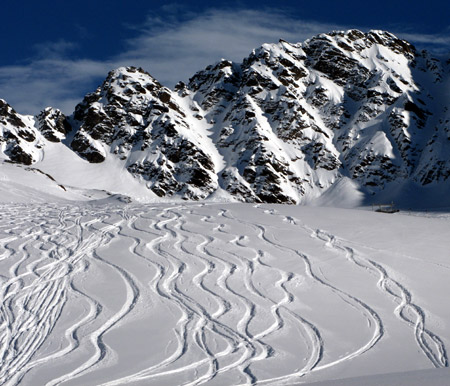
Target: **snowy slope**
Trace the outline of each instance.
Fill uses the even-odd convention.
[[[418,386],[422,385],[433,386],[447,386],[450,375],[450,369],[446,368],[444,369],[439,369],[415,371],[367,376],[334,380],[321,382],[315,382],[308,385],[313,386],[377,386]]]
[[[7,385],[241,385],[292,385],[362,376],[374,385],[372,375],[448,367],[449,323],[450,318],[448,273],[450,269],[447,240],[450,233],[449,214],[416,213],[388,215],[362,210],[242,204],[87,204],[41,203],[37,204],[2,204],[0,214],[0,262],[2,302],[0,332],[1,346],[0,383]],[[390,384],[385,380],[412,379],[408,385],[420,385],[423,379],[442,379],[443,372],[383,375],[374,379]],[[338,381],[337,385],[358,384],[357,380]]]

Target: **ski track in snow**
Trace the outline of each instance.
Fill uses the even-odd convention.
[[[51,213],[57,210],[50,207],[47,211],[18,211],[9,218],[15,219],[7,227],[1,226],[11,236],[3,246],[9,252],[8,261],[3,259],[7,266],[12,259],[8,277],[3,277],[0,295],[2,300],[0,334],[2,344],[0,378],[5,383],[16,384],[32,367],[66,354],[77,347],[76,329],[80,326],[76,324],[66,331],[66,337],[69,341],[67,346],[57,353],[33,361],[34,355],[52,331],[60,316],[67,298],[68,291],[76,292],[71,283],[71,279],[78,273],[86,269],[86,259],[94,253],[95,249],[108,242],[111,237],[109,233],[116,225],[104,225],[107,214],[95,214],[93,219],[83,222],[83,215],[62,210],[57,216]],[[101,228],[92,229],[97,222],[104,224]],[[15,247],[15,240],[21,240]]]
[[[296,219],[256,205],[254,210],[273,217],[276,225],[267,225],[239,217],[233,209],[214,206],[214,211],[204,204],[162,206],[61,206],[45,204],[39,206],[3,205],[0,217],[0,384],[17,385],[35,370],[65,358],[83,349],[84,359],[49,381],[47,385],[76,384],[78,378],[102,369],[105,364],[113,363],[118,354],[105,341],[105,336],[132,318],[137,304],[148,296],[159,301],[177,321],[172,331],[173,343],[159,357],[157,362],[131,370],[126,375],[103,381],[103,385],[158,384],[177,379],[184,385],[217,384],[286,384],[297,381],[311,373],[334,367],[363,355],[374,347],[385,334],[385,326],[379,312],[359,296],[343,289],[325,277],[315,257],[295,247],[279,242],[273,233],[278,226],[290,227],[322,244],[373,277],[378,290],[398,303],[393,313],[413,331],[416,344],[434,367],[448,367],[447,353],[443,340],[426,326],[427,312],[414,302],[410,291],[384,266],[350,246],[351,242],[337,237],[323,230],[314,229]],[[332,295],[341,303],[335,307],[346,307],[366,322],[361,327],[367,337],[344,354],[334,357],[327,354],[328,341],[310,312],[303,312],[304,299],[299,291],[306,282]],[[116,274],[125,289],[125,301],[113,312],[73,280],[91,271],[93,264],[107,268]],[[109,258],[111,240],[130,244],[126,258],[144,263],[154,275],[145,282],[139,280],[118,263]],[[58,346],[44,351],[44,346],[65,315],[65,304],[76,298],[85,305],[86,312],[67,326]],[[302,354],[294,361],[281,342],[286,331],[296,331]],[[291,367],[281,374],[269,378],[262,363],[281,363],[289,357]],[[277,262],[287,257],[296,263],[292,270],[284,270]]]
[[[266,380],[259,383],[276,382],[287,380],[291,378],[304,376],[308,371],[324,369],[333,366],[362,354],[367,351],[375,345],[383,335],[383,325],[380,317],[371,307],[355,296],[347,293],[328,282],[315,273],[311,259],[305,254],[298,250],[282,245],[271,239],[268,235],[268,230],[263,225],[257,224],[250,224],[259,230],[258,237],[263,241],[286,253],[291,253],[296,255],[302,260],[305,265],[305,271],[308,276],[320,285],[327,287],[333,292],[339,295],[343,301],[351,304],[356,308],[358,308],[368,321],[368,325],[373,326],[373,335],[369,341],[361,347],[358,347],[355,351],[340,359],[328,363],[318,364],[322,360],[323,344],[320,338],[320,332],[316,330],[320,341],[320,346],[316,349],[320,354],[313,365],[308,370],[304,369],[295,373],[279,377]],[[276,214],[272,209],[268,214]],[[234,219],[236,222],[241,220]]]
[[[385,267],[365,256],[360,252],[349,246],[350,242],[321,229],[314,230],[293,217],[288,216],[283,219],[295,225],[299,224],[305,231],[310,232],[311,236],[323,241],[327,247],[331,248],[345,255],[345,257],[359,267],[366,270],[370,271],[380,278],[377,283],[378,288],[395,299],[398,304],[394,311],[397,317],[408,324],[412,329],[418,346],[423,353],[436,368],[449,367],[447,352],[443,340],[438,336],[425,327],[426,318],[426,313],[421,307],[413,302],[411,292],[402,284],[391,276]],[[267,212],[273,215],[277,215],[273,210]],[[369,250],[374,248],[367,247]]]
[[[340,239],[322,230],[316,230],[313,235],[322,240],[329,246],[345,253],[346,257],[361,268],[373,271],[379,276],[378,287],[383,291],[394,298],[399,304],[395,309],[395,315],[412,327],[417,344],[421,350],[436,368],[448,367],[448,359],[446,349],[441,338],[429,330],[425,327],[426,315],[423,309],[413,302],[410,291],[402,284],[390,276],[385,268],[380,264],[364,256],[345,244],[345,240]]]

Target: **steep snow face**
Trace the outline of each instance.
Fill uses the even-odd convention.
[[[70,144],[71,148],[90,162],[99,163],[104,161],[106,157],[114,155],[124,161],[124,166],[129,172],[143,180],[151,190],[159,196],[170,196],[176,194],[188,199],[203,199],[218,188],[212,155],[205,150],[203,143],[208,140],[194,129],[187,119],[188,113],[178,104],[172,91],[162,86],[153,78],[141,69],[129,67],[111,71],[103,84],[93,93],[86,96],[81,104],[76,107],[74,118],[78,123],[78,129]]]
[[[329,138],[331,134],[316,125],[313,113],[301,94],[305,87],[301,81],[310,73],[300,60],[304,55],[299,47],[282,43],[278,45],[267,45],[255,51],[239,67],[225,60],[214,67],[208,68],[191,79],[189,86],[195,93],[195,100],[207,112],[206,117],[211,121],[217,146],[227,161],[227,166],[221,173],[222,185],[225,189],[247,201],[299,203],[305,194],[313,192],[315,186],[323,188],[336,178],[337,170],[340,165],[337,152]],[[217,84],[212,85],[209,79],[217,79]]]
[[[15,162],[33,163],[44,157],[39,140],[61,142],[92,164],[118,164],[159,197],[175,196],[193,200],[230,195],[238,200],[250,202],[291,203],[324,202],[320,197],[326,192],[325,202],[334,202],[332,192],[352,190],[352,198],[346,202],[361,202],[368,197],[395,192],[414,184],[424,189],[450,185],[450,64],[432,57],[426,52],[419,52],[410,44],[387,32],[350,30],[319,35],[302,43],[292,44],[281,40],[278,44],[266,44],[255,50],[240,64],[222,60],[195,74],[187,84],[180,82],[172,92],[140,68],[122,67],[109,73],[104,83],[94,92],[87,95],[68,120],[57,110],[48,108],[35,118],[21,117],[9,107],[2,107],[2,157]]]
[[[323,35],[306,42],[304,46],[312,67],[324,74],[343,89],[343,95],[339,103],[331,102],[331,109],[322,109],[321,114],[330,117],[334,122],[338,122],[335,139],[336,145],[340,152],[345,169],[349,176],[374,191],[382,189],[389,181],[411,179],[425,185],[433,180],[448,179],[449,168],[438,162],[439,156],[434,160],[425,154],[428,142],[437,137],[442,138],[441,145],[447,148],[449,143],[443,134],[446,129],[438,126],[435,117],[442,117],[447,104],[437,101],[446,88],[444,81],[448,77],[448,73],[437,60],[430,58],[426,52],[417,52],[414,47],[387,32],[375,31],[363,34],[358,31]],[[425,170],[429,167],[438,169],[436,178],[427,179]],[[336,105],[343,108],[343,114],[334,113]],[[318,44],[317,39],[322,39],[326,43]],[[322,50],[313,50],[318,45]]]

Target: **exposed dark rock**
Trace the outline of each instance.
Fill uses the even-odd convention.
[[[36,117],[37,121],[37,127],[38,129],[46,139],[52,142],[60,142],[72,129],[71,125],[65,115],[60,111],[56,109],[50,108],[46,108]]]
[[[26,125],[20,117],[12,107],[4,101],[5,100],[0,99],[0,123],[4,124],[8,123],[15,127],[20,128],[24,128],[27,126]]]
[[[404,107],[406,111],[408,111],[412,112],[418,116],[421,120],[424,120],[426,117],[426,113],[414,103],[410,101],[407,101]]]
[[[76,152],[83,158],[92,163],[100,163],[104,161],[105,157],[96,147],[92,145],[92,142],[82,133],[80,132],[76,134],[71,143],[71,148]]]
[[[15,143],[11,143],[6,149],[4,153],[8,155],[11,162],[27,165],[31,165],[34,161],[32,155],[26,152],[21,148],[19,144]]]

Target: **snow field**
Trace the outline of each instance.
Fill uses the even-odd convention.
[[[81,204],[1,204],[0,239],[1,308],[0,321],[1,358],[0,382],[7,385],[130,385],[237,385],[242,384],[287,385],[374,374],[448,367],[448,357],[450,309],[447,304],[449,259],[447,244],[450,228],[449,215],[389,215],[360,210],[269,205],[182,203],[143,205],[97,205]]]

